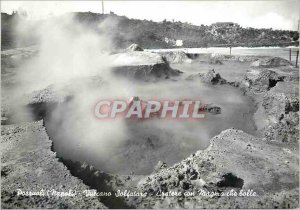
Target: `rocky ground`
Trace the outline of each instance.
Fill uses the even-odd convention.
[[[8,208],[107,208],[96,197],[86,197],[83,192],[91,189],[87,186],[81,180],[73,176],[65,165],[58,160],[55,152],[51,151],[52,143],[47,134],[42,121],[22,123],[17,124],[2,126],[1,135],[1,187],[1,207],[5,209]],[[38,192],[49,190],[49,196],[39,196],[17,195],[19,188],[23,193],[31,191]],[[69,196],[64,197],[59,192],[68,192],[71,188],[72,193],[77,192],[76,198]]]
[[[58,103],[67,99],[72,93],[55,86],[50,86],[45,89],[35,91],[25,97],[24,103],[33,105],[33,112],[37,112],[36,106],[40,108],[38,116],[29,122],[11,122],[9,113],[10,109],[9,96],[2,93],[3,104],[1,111],[2,120],[1,143],[1,192],[2,208],[129,208],[286,208],[299,208],[299,158],[298,154],[299,124],[299,74],[298,69],[292,66],[288,61],[278,58],[270,58],[227,56],[209,57],[208,62],[221,63],[226,60],[253,61],[242,81],[228,82],[219,74],[212,70],[206,73],[201,73],[186,77],[181,73],[171,68],[165,60],[185,62],[181,53],[163,56],[153,53],[143,52],[136,46],[132,46],[128,51],[114,55],[121,60],[125,57],[131,57],[136,63],[132,69],[126,64],[124,68],[138,75],[130,78],[152,81],[147,78],[171,79],[179,75],[188,80],[198,79],[202,82],[218,85],[230,84],[234,86],[253,98],[256,104],[256,110],[253,114],[258,132],[257,137],[233,128],[224,131],[210,140],[210,145],[207,149],[198,151],[180,162],[172,166],[168,166],[162,162],[158,163],[152,174],[143,176],[128,175],[124,176],[109,174],[86,164],[65,159],[58,159],[53,148],[42,121],[46,107],[40,104]],[[98,192],[111,192],[113,196],[89,197],[80,194],[75,198],[71,197],[39,196],[17,196],[16,189],[30,190],[42,188],[51,189],[58,191],[76,190],[78,193],[88,189],[94,189]],[[143,193],[147,196],[114,196],[118,190]],[[11,84],[5,71],[1,75],[5,85]],[[100,78],[87,78],[95,85],[102,83]],[[153,63],[142,64],[145,59]],[[117,66],[117,71],[123,68]],[[11,59],[10,55],[5,57]]]
[[[151,208],[241,208],[297,208],[298,190],[294,187],[298,185],[298,156],[290,151],[249,135],[241,131],[233,129],[223,131],[223,132],[211,140],[211,144],[206,150],[197,152],[181,162],[169,168],[162,169],[158,172],[143,179],[139,183],[138,188],[154,196],[141,199],[137,202],[137,207],[143,207],[144,204]],[[235,190],[236,192],[252,190],[256,192],[256,196],[250,197],[236,196],[225,196],[231,190]],[[156,195],[170,191],[179,193],[183,196],[173,197],[156,196]],[[220,195],[210,196],[206,196],[201,194],[202,191],[209,192],[216,192]],[[188,196],[193,193],[196,196]]]

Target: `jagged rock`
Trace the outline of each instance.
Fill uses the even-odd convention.
[[[183,196],[179,198],[178,196],[163,197],[151,196],[140,198],[135,201],[135,207],[141,207],[145,205],[149,208],[173,208],[177,207],[192,208],[222,208],[234,205],[240,208],[267,208],[282,207],[286,206],[285,198],[290,197],[288,204],[290,208],[298,206],[299,195],[298,186],[298,157],[291,153],[288,153],[279,146],[254,137],[241,131],[233,129],[228,129],[212,139],[211,144],[206,150],[197,152],[179,163],[169,168],[161,170],[141,180],[137,188],[147,193],[151,189],[152,192],[158,192],[162,191],[162,185],[170,191],[177,193],[195,193],[195,196],[189,197]],[[222,193],[226,193],[233,189],[239,193],[241,189],[245,191],[252,189],[256,194],[256,196],[241,199],[239,196],[215,196],[211,197],[201,196],[197,194],[201,191]],[[191,181],[191,176],[197,172],[197,178]]]
[[[118,75],[124,76],[129,78],[134,79],[145,81],[150,81],[160,79],[168,79],[174,76],[179,76],[182,72],[178,70],[172,69],[169,64],[165,61],[163,57],[157,53],[143,52],[131,52],[129,53],[122,53],[114,55],[115,61],[114,65],[112,68],[112,72]]]
[[[271,67],[288,66],[292,66],[292,63],[289,61],[285,59],[278,57],[271,57],[273,58],[268,57],[266,58],[262,58],[258,60],[253,62],[251,65],[251,66],[256,67]]]
[[[221,114],[221,108],[216,106],[211,106],[213,107],[208,107],[208,112],[212,114]]]
[[[126,50],[127,51],[144,51],[143,48],[142,48],[137,44],[133,44],[129,46]]]
[[[277,93],[267,92],[263,97],[262,102],[262,106],[264,110],[265,115],[268,122],[266,126],[262,129],[262,133],[267,140],[276,140],[282,142],[297,143],[299,135],[299,99],[297,96],[284,94],[285,93]]]
[[[291,95],[287,95],[283,93],[275,93],[269,92],[265,94],[263,98],[262,105],[264,108],[267,115],[270,115],[276,117],[276,121],[280,119],[282,115],[287,114],[290,112],[295,112],[299,111],[299,98],[296,96]]]
[[[186,79],[187,80],[191,80],[198,79],[202,82],[211,84],[215,85],[216,84],[225,84],[228,82],[220,76],[220,74],[215,72],[214,69],[212,69],[205,73],[200,73],[188,76]]]
[[[185,52],[181,51],[168,51],[166,52],[159,52],[159,54],[160,54],[165,58],[167,62],[172,63],[191,63],[192,61],[193,60],[189,59]]]
[[[115,66],[124,66],[143,65],[148,65],[162,63],[166,63],[165,58],[164,60],[163,56],[158,53],[154,53],[145,51],[134,51],[130,52],[127,52],[119,53],[112,55],[111,56],[111,57],[113,61],[112,65]]]
[[[299,99],[298,84],[299,72],[295,68],[287,67],[278,67],[270,69],[258,68],[248,70],[244,80],[241,83],[240,87],[245,89],[245,93],[252,96],[257,103],[257,110],[254,116],[256,125],[259,133],[267,140],[294,144],[298,145],[299,129],[298,130],[299,116]]]
[[[274,87],[278,81],[283,81],[284,76],[279,76],[275,71],[264,69],[252,69],[248,70],[244,79],[242,82],[242,86],[255,92],[262,92],[270,90],[270,88]]]
[[[221,107],[209,105],[203,105],[205,106],[201,107],[199,111],[206,112],[213,114],[221,114]]]
[[[263,136],[266,140],[280,142],[278,143],[283,143],[286,145],[290,144],[291,145],[298,145],[299,137],[299,114],[297,113],[288,113],[290,114],[285,114],[280,121],[275,123],[271,122],[269,126],[265,127],[262,131]]]

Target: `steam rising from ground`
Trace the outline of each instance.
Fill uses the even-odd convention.
[[[106,37],[96,33],[95,31],[77,22],[73,16],[71,14],[61,17],[47,20],[39,24],[35,31],[35,35],[40,42],[38,47],[39,51],[39,55],[24,66],[20,75],[22,81],[28,83],[32,82],[30,85],[32,89],[42,88],[50,84],[57,83],[64,83],[74,78],[78,78],[101,74],[103,74],[109,67],[111,62],[108,54],[110,47],[110,40]],[[18,23],[24,28],[25,23]],[[100,24],[99,26],[99,30],[104,30]]]
[[[62,17],[47,20],[33,27],[33,23],[22,19],[17,26],[17,31],[19,35],[23,33],[28,34],[28,28],[35,28],[34,32],[40,43],[38,47],[39,52],[37,56],[24,63],[17,76],[18,86],[13,92],[15,97],[13,104],[17,104],[15,110],[19,110],[13,115],[20,118],[25,118],[25,115],[20,115],[21,112],[28,112],[24,109],[20,110],[23,104],[17,103],[19,98],[36,90],[40,90],[48,87],[53,84],[55,89],[64,90],[75,98],[69,103],[60,104],[53,112],[47,122],[47,128],[54,138],[54,145],[60,155],[69,157],[72,156],[80,157],[83,152],[101,160],[107,157],[111,153],[110,148],[119,143],[120,140],[126,139],[126,132],[123,120],[117,120],[110,122],[99,122],[95,120],[92,110],[96,101],[102,97],[112,97],[123,94],[130,88],[118,88],[116,84],[110,86],[110,90],[102,90],[104,83],[113,80],[109,72],[113,60],[109,54],[111,47],[109,37],[95,31],[77,22],[72,15],[67,15]],[[98,29],[100,31],[105,32],[105,27],[108,23],[105,20],[104,25],[99,24]],[[75,148],[82,150],[78,152]]]
[[[160,160],[172,164],[198,150],[207,147],[209,138],[226,128],[241,124],[238,120],[232,120],[233,115],[237,118],[236,110],[242,114],[248,107],[248,101],[244,101],[243,96],[229,88],[212,87],[206,86],[198,82],[186,81],[165,81],[154,83],[136,83],[125,79],[115,78],[110,72],[114,59],[109,53],[112,48],[111,40],[105,34],[106,27],[109,26],[111,31],[113,26],[106,21],[98,26],[98,32],[82,25],[69,15],[59,18],[47,20],[35,28],[35,34],[40,40],[38,56],[34,57],[24,64],[18,73],[19,86],[14,93],[17,99],[26,93],[45,88],[52,85],[67,92],[74,97],[67,102],[59,104],[46,120],[47,131],[54,142],[54,148],[58,155],[75,160],[86,161],[101,170],[125,174],[132,172],[140,174],[150,173],[156,163]],[[222,107],[225,115],[219,116],[209,116],[204,122],[186,122],[152,119],[144,122],[134,121],[130,122],[123,119],[107,120],[97,120],[93,114],[95,103],[102,99],[112,99],[129,98],[133,96],[139,96],[143,99],[151,98],[172,99],[188,98],[196,100],[200,99],[205,103],[213,103]],[[19,33],[26,28],[26,23],[20,23]],[[249,124],[249,130],[253,129]]]

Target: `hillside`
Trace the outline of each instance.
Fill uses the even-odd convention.
[[[234,23],[219,23],[208,26],[204,25],[198,26],[178,21],[168,21],[156,22],[145,20],[130,19],[124,16],[120,16],[113,14],[99,14],[87,12],[81,12],[79,13],[74,13],[75,18],[82,24],[91,26],[90,27],[100,33],[106,33],[112,38],[116,48],[123,48],[133,43],[136,43],[145,48],[161,48],[184,47],[236,46],[254,47],[263,46],[281,46],[298,45],[299,35],[297,31],[278,30],[266,29],[244,28]],[[2,49],[8,49],[16,46],[13,30],[14,18],[20,18],[17,14],[9,15],[1,12],[1,17],[2,25],[1,30],[2,34],[1,38],[1,42]],[[98,26],[102,23],[105,27],[105,31],[101,30]],[[22,44],[27,45],[34,42],[33,39]]]

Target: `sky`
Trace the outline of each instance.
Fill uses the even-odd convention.
[[[292,30],[298,30],[300,5],[299,0],[279,0],[275,1],[269,0],[261,1],[213,1],[208,1],[104,1],[104,12],[108,13],[111,11],[118,15],[124,15],[130,18],[151,20],[156,21],[161,21],[165,19],[191,23],[195,25],[209,25],[215,22],[223,22],[228,21],[237,23],[244,27],[265,28]],[[96,1],[1,1],[1,12],[12,13],[13,10],[25,10],[29,15],[29,17],[35,19],[58,15],[68,12],[88,11],[97,13],[101,13],[102,9],[102,2]]]

